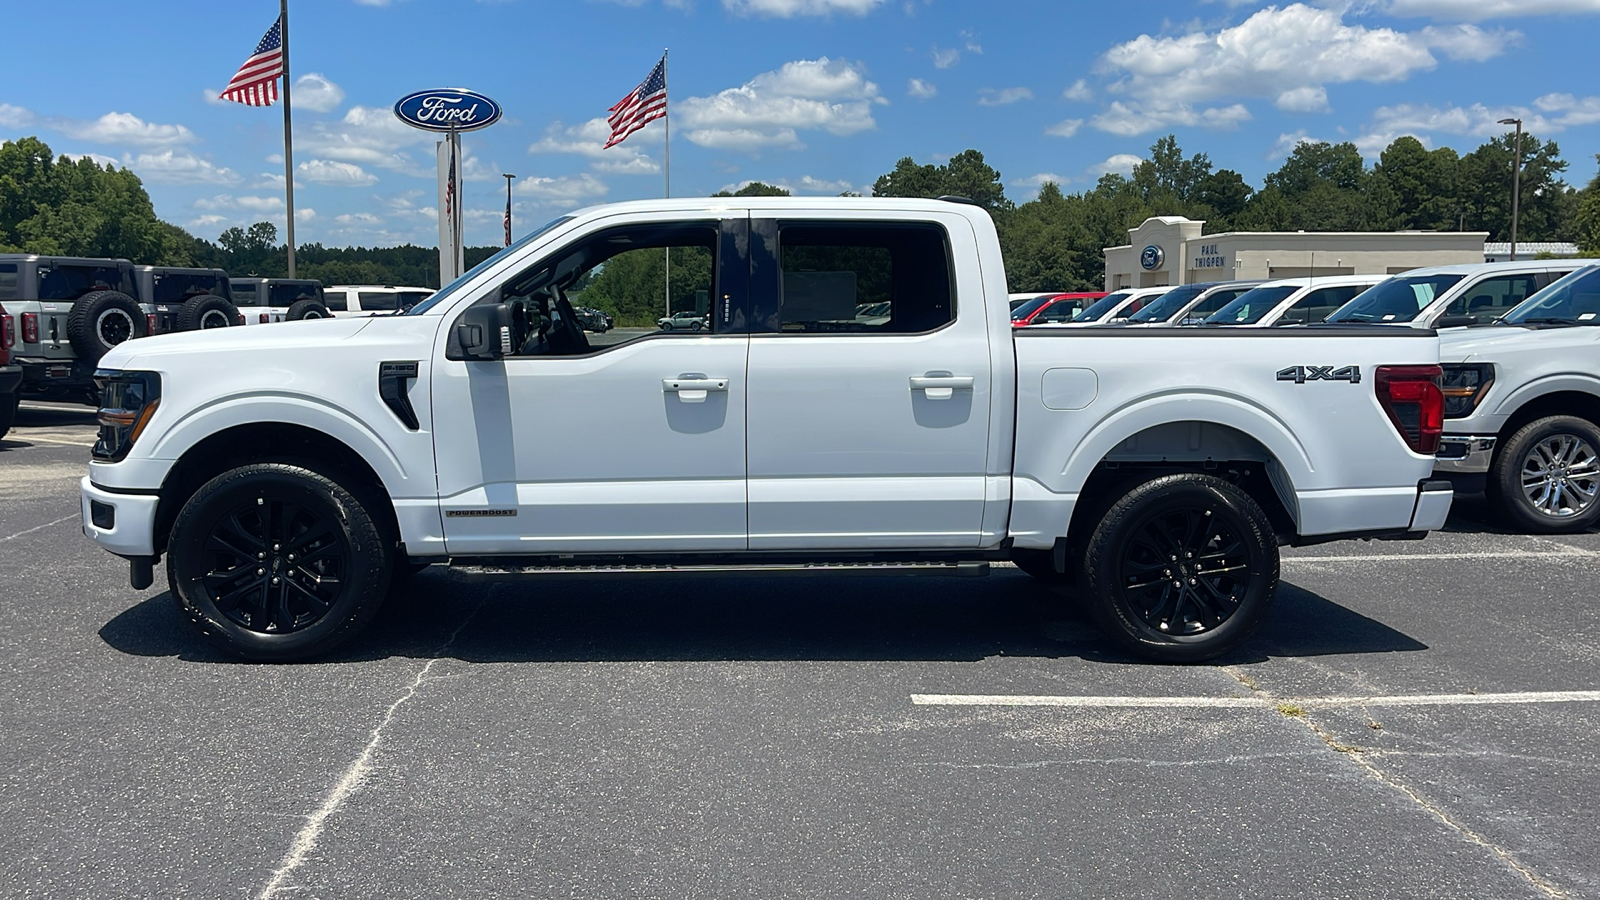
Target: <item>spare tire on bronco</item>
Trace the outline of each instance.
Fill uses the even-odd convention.
[[[325,305],[314,298],[308,297],[301,297],[291,304],[288,309],[285,318],[289,321],[297,321],[307,319],[321,319],[332,318],[331,313]]]
[[[87,293],[74,302],[68,317],[67,329],[69,341],[81,360],[92,363],[97,361],[114,347],[129,339],[145,336],[148,332],[146,315],[137,302],[126,294],[112,290],[100,290]]]
[[[233,326],[238,322],[239,314],[237,307],[225,298],[211,294],[197,294],[184,302],[177,312],[176,323],[179,331],[197,330]]]

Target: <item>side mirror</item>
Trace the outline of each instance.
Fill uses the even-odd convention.
[[[489,304],[468,308],[457,321],[456,334],[463,356],[466,360],[489,361],[498,360],[514,352],[510,310],[503,304]]]
[[[1433,328],[1448,328],[1469,326],[1478,324],[1478,317],[1471,315],[1447,315],[1439,318],[1434,324]]]

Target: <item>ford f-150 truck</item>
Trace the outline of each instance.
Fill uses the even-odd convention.
[[[1006,560],[1043,579],[1073,580],[1104,628],[1131,651],[1170,662],[1210,658],[1238,644],[1263,617],[1276,591],[1279,545],[1357,536],[1417,538],[1444,523],[1452,498],[1448,483],[1430,481],[1442,413],[1437,337],[1428,331],[1364,327],[1282,330],[1012,329],[997,231],[981,208],[952,200],[742,198],[635,202],[582,210],[547,224],[402,315],[157,337],[120,346],[102,360],[102,431],[81,490],[84,532],[130,562],[133,586],[147,588],[163,555],[173,598],[208,637],[245,658],[288,660],[323,653],[370,621],[394,578],[429,562],[448,562],[466,577],[574,568],[617,572],[712,569],[975,574]],[[673,295],[710,297],[706,330],[583,332],[567,292],[577,286],[622,308],[663,299],[664,250],[670,250]],[[884,315],[857,317],[862,304],[888,304]]]

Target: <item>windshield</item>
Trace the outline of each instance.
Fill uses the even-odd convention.
[[[495,264],[501,257],[519,250],[551,230],[571,220],[573,216],[563,216],[551,221],[480,263],[424,301],[417,304],[404,312],[405,315],[423,315],[442,302],[483,271]]]
[[[1253,325],[1285,299],[1302,289],[1294,285],[1284,285],[1254,288],[1241,294],[1206,319],[1205,324],[1232,325]]]
[[[1459,274],[1419,276],[1395,276],[1384,281],[1362,293],[1327,318],[1325,322],[1411,322],[1439,296],[1461,281],[1464,276]]]
[[[1506,314],[1502,321],[1507,324],[1545,324],[1600,325],[1600,265],[1580,270],[1568,275],[1535,294]]]
[[[1071,322],[1095,322],[1109,313],[1129,298],[1132,292],[1122,291],[1110,294],[1089,306],[1072,318]]]
[[[1128,318],[1131,323],[1164,322],[1175,315],[1192,300],[1204,292],[1210,285],[1203,285],[1182,286],[1169,291]]]
[[[1021,305],[1014,307],[1011,312],[1011,318],[1015,320],[1025,319],[1050,301],[1051,296],[1047,295],[1023,301]]]

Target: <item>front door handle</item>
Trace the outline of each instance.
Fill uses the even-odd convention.
[[[663,392],[677,394],[681,401],[694,403],[703,402],[707,399],[709,392],[727,392],[729,387],[729,378],[713,378],[698,376],[686,376],[682,377],[662,379]]]
[[[928,400],[947,400],[952,398],[955,390],[970,390],[974,388],[975,380],[974,376],[932,375],[911,376],[910,385],[912,391],[923,391]]]

